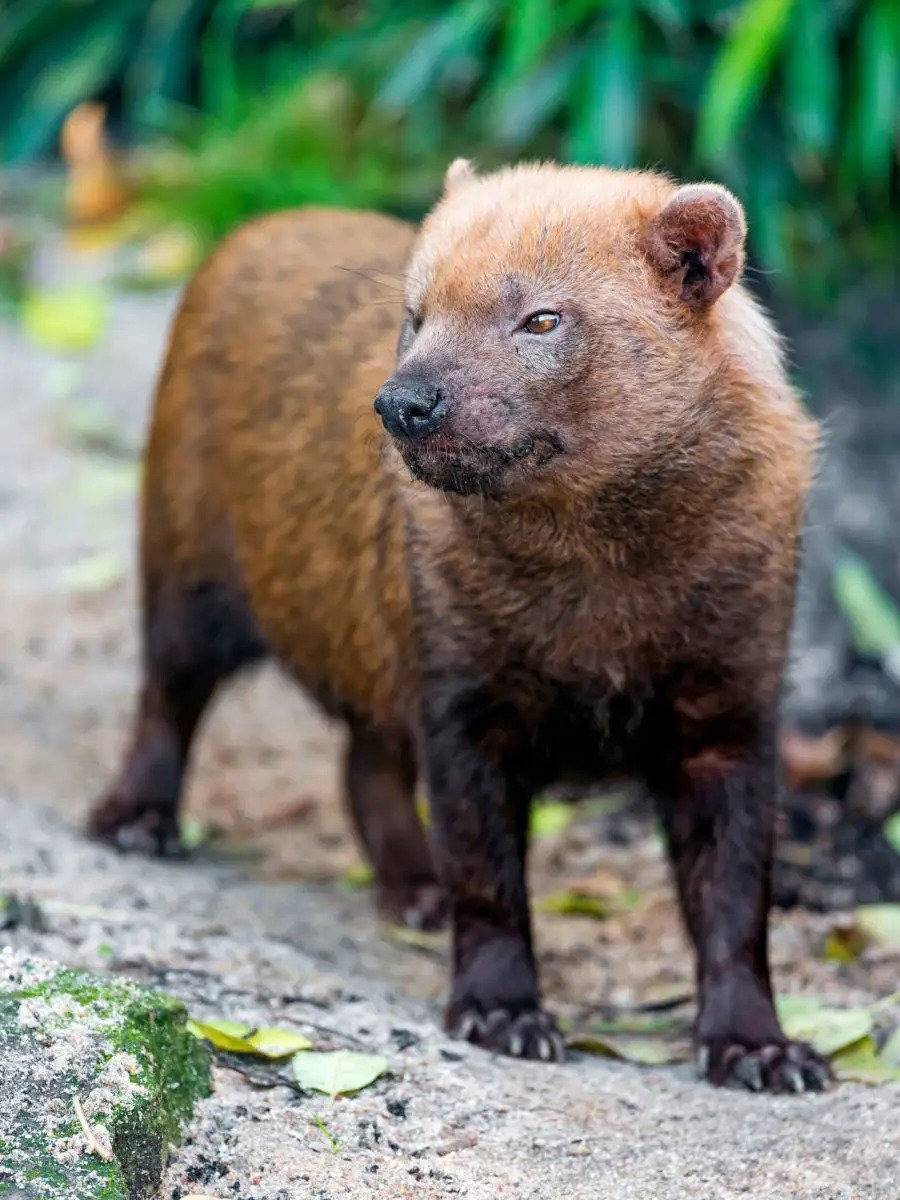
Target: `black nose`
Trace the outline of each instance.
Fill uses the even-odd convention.
[[[447,408],[445,393],[439,386],[428,380],[417,379],[389,380],[379,391],[374,404],[375,411],[380,415],[387,430],[395,437],[411,439],[421,437],[437,428],[443,419]]]

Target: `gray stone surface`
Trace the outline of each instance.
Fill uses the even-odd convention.
[[[184,1007],[167,996],[131,984],[61,968],[56,963],[0,948],[0,1196],[19,1193],[41,1200],[142,1200],[156,1194],[170,1151],[197,1098],[209,1092],[209,1064],[206,1049],[186,1031]]]

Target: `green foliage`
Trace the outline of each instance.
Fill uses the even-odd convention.
[[[844,270],[893,260],[898,246],[898,115],[900,111],[900,7],[893,0],[458,0],[8,0],[0,16],[0,145],[8,162],[52,150],[63,115],[80,99],[106,99],[126,139],[166,138],[169,150],[150,159],[147,190],[168,217],[194,223],[208,242],[248,215],[303,201],[374,205],[416,216],[435,194],[445,162],[457,154],[474,155],[485,168],[521,156],[548,156],[580,162],[658,165],[682,177],[715,176],[732,185],[748,204],[755,256],[799,285],[822,287]]]
[[[900,608],[880,585],[863,560],[848,553],[839,560],[834,570],[833,587],[835,596],[851,627],[855,644],[860,653],[876,658],[882,658],[900,651]]]

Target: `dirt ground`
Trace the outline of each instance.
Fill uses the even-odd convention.
[[[366,891],[348,889],[343,874],[360,861],[338,801],[340,729],[322,720],[292,686],[269,667],[234,686],[215,709],[200,739],[190,783],[189,812],[228,835],[187,862],[148,862],[92,846],[78,832],[87,805],[112,774],[128,730],[137,660],[133,557],[136,457],[174,296],[117,294],[100,344],[84,356],[68,358],[38,350],[8,324],[0,329],[0,889],[33,897],[44,905],[46,928],[0,935],[64,962],[146,978],[185,998],[193,1013],[295,1027],[323,1046],[364,1047],[388,1056],[390,1076],[356,1098],[329,1105],[219,1065],[215,1095],[204,1104],[165,1178],[164,1200],[196,1193],[240,1198],[489,1197],[650,1200],[788,1196],[800,1200],[897,1200],[900,1154],[897,1114],[900,1088],[842,1084],[823,1096],[767,1097],[710,1089],[686,1065],[649,1069],[582,1055],[559,1067],[503,1060],[447,1040],[438,1028],[447,946],[402,942],[375,920]],[[540,898],[582,880],[599,894],[634,897],[630,908],[604,922],[542,913],[536,923],[545,988],[556,1011],[574,1019],[607,1006],[649,1005],[690,991],[691,968],[656,837],[597,841],[615,826],[589,806],[567,831],[541,840],[533,858],[533,892]],[[822,943],[834,917],[795,911],[775,918],[773,955],[778,988],[842,1004],[872,1002],[897,988],[897,960],[872,951],[850,965],[824,961]],[[47,284],[104,273],[104,261],[75,259],[50,237],[41,255],[40,275]]]

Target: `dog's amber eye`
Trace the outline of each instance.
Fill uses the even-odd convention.
[[[560,323],[561,318],[559,314],[552,312],[540,312],[532,315],[524,324],[523,328],[528,332],[534,334],[543,334],[548,333],[555,329]]]

